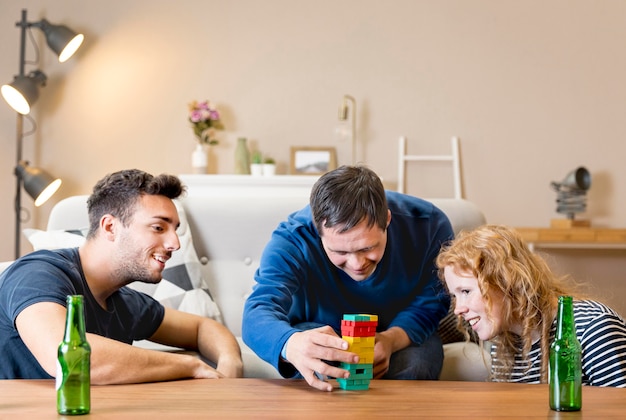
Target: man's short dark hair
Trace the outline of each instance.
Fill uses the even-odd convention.
[[[179,198],[185,191],[185,187],[177,176],[165,174],[155,176],[137,169],[128,169],[109,174],[96,183],[87,201],[89,220],[89,227],[88,238],[94,236],[98,230],[101,218],[108,213],[118,218],[124,226],[128,226],[135,211],[135,206],[140,198],[145,195],[160,195],[172,199]]]
[[[322,228],[339,228],[339,232],[345,232],[359,224],[362,220],[366,220],[369,228],[376,225],[383,230],[387,228],[388,208],[384,187],[380,179],[375,172],[363,166],[348,166],[344,165],[321,176],[312,189],[310,197],[310,204],[314,222],[319,234],[322,235]]]

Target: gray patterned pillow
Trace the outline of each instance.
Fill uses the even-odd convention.
[[[172,254],[172,258],[167,263],[162,275],[163,279],[159,284],[149,284],[136,282],[128,286],[148,294],[153,297],[167,307],[171,307],[179,310],[211,318],[223,324],[222,315],[209,290],[205,279],[202,274],[201,265],[193,245],[191,230],[188,223],[184,209],[181,204],[175,201],[179,213],[180,225],[177,231],[180,243],[180,249]]]

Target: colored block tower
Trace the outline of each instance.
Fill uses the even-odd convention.
[[[376,329],[378,322],[378,316],[367,314],[344,314],[341,326],[342,339],[349,343],[348,351],[355,353],[359,355],[359,364],[340,363],[340,367],[349,371],[350,375],[348,379],[341,378],[337,378],[340,387],[345,390],[367,390],[373,375],[374,350]]]

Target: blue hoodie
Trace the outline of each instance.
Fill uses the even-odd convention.
[[[339,336],[342,316],[346,313],[369,313],[378,315],[378,331],[384,331],[392,327],[400,327],[407,333],[412,342],[419,345],[435,331],[441,318],[448,312],[449,298],[440,286],[434,261],[442,245],[453,238],[453,231],[447,216],[432,204],[424,200],[395,192],[387,191],[386,195],[391,215],[385,252],[375,271],[364,281],[355,281],[330,261],[325,252],[313,221],[310,206],[291,215],[277,227],[263,253],[255,277],[256,284],[244,307],[242,331],[244,342],[264,360],[271,364],[286,378],[296,374],[294,368],[280,363],[280,352],[291,335],[301,330],[292,327],[304,321],[332,326]]]

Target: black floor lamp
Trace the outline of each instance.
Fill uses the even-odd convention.
[[[57,191],[61,184],[61,180],[52,176],[43,170],[30,166],[28,162],[23,159],[22,154],[24,133],[23,126],[24,115],[29,114],[32,106],[39,96],[39,87],[44,86],[47,78],[43,72],[37,69],[26,74],[25,44],[27,31],[34,27],[38,28],[43,31],[48,45],[58,56],[60,62],[64,62],[71,57],[80,46],[84,38],[82,34],[77,34],[65,26],[61,25],[52,25],[45,19],[35,22],[27,22],[27,11],[23,8],[20,21],[16,22],[16,26],[20,28],[20,45],[19,72],[11,83],[3,85],[0,90],[2,95],[6,101],[17,113],[17,141],[16,164],[14,174],[16,178],[15,215],[15,258],[17,259],[20,255],[21,221],[21,190],[22,186],[35,201],[35,206],[40,206],[52,195]]]

